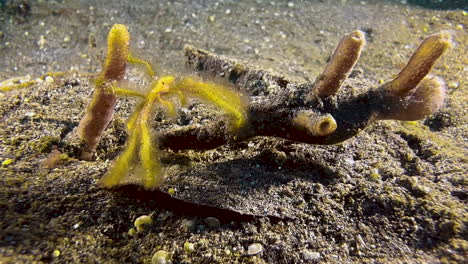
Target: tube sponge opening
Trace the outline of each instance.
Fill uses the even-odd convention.
[[[334,118],[329,114],[322,115],[313,111],[300,111],[293,120],[293,123],[295,127],[302,130],[306,130],[309,135],[314,136],[326,136],[332,134],[337,128],[337,124]]]
[[[128,57],[129,57],[129,46],[130,36],[128,31],[125,25],[119,24],[115,24],[111,29],[108,35],[107,44],[107,54],[102,73],[101,74],[101,78],[105,80],[122,80],[124,76]]]

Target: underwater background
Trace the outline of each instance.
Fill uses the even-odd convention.
[[[467,152],[468,1],[462,0],[331,0],[303,1],[259,0],[246,1],[220,0],[178,1],[0,0],[0,88],[4,80],[23,83],[42,77],[41,81],[20,89],[0,93],[0,263],[463,263],[468,261]],[[70,142],[90,100],[96,77],[105,61],[107,33],[114,24],[125,24],[130,31],[130,52],[151,63],[158,74],[181,76],[198,75],[200,70],[187,67],[184,45],[190,45],[297,83],[313,81],[322,71],[342,37],[355,30],[364,31],[366,44],[359,60],[343,88],[352,95],[376,88],[395,77],[424,38],[438,32],[448,32],[452,37],[452,46],[433,68],[432,73],[444,79],[447,91],[444,106],[431,116],[419,121],[381,121],[374,123],[355,137],[337,145],[312,145],[275,138],[259,137],[205,151],[168,151],[162,159],[167,171],[167,181],[155,192],[132,186],[111,190],[101,188],[97,183],[125,147],[127,121],[138,101],[132,98],[118,99],[114,118],[103,136],[94,161],[84,161],[73,156]],[[171,119],[158,110],[154,118],[158,127],[170,128],[211,122],[220,116],[215,108],[196,103],[180,110],[179,117]],[[129,67],[123,86],[141,92],[148,88],[149,79],[139,67]],[[207,79],[223,82],[221,75]]]

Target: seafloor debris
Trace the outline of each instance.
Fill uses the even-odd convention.
[[[234,132],[228,129],[223,120],[203,126],[195,125],[160,133],[157,141],[160,148],[169,148],[174,150],[189,149],[209,149],[234,141],[240,141],[257,136],[272,136],[312,144],[333,144],[341,142],[354,136],[376,120],[390,119],[403,120],[418,120],[430,115],[442,106],[445,95],[445,83],[439,78],[428,74],[437,60],[451,44],[451,36],[447,33],[437,33],[426,38],[414,53],[408,63],[395,79],[376,89],[369,90],[356,96],[340,93],[339,89],[357,61],[364,43],[364,32],[354,31],[342,39],[326,68],[314,83],[295,83],[278,76],[274,76],[258,69],[242,66],[230,60],[190,46],[186,47],[186,54],[188,58],[188,65],[199,71],[209,72],[219,76],[224,76],[233,83],[249,92],[262,95],[259,100],[252,100],[248,107],[246,124],[240,129]],[[273,91],[268,90],[271,85],[280,88]]]
[[[209,72],[217,76],[223,76],[235,85],[250,93],[251,97],[247,99],[237,91],[212,82],[206,82],[196,77],[157,76],[148,62],[134,57],[129,53],[129,33],[124,25],[114,25],[108,35],[107,57],[102,71],[97,78],[94,94],[85,114],[77,129],[78,136],[85,143],[81,150],[81,159],[91,159],[103,132],[111,121],[117,96],[133,96],[143,99],[137,106],[127,125],[128,136],[126,148],[100,183],[107,188],[124,184],[128,175],[134,170],[141,176],[141,184],[148,189],[160,186],[164,179],[164,171],[159,161],[158,149],[211,149],[230,142],[241,141],[257,136],[271,136],[311,144],[335,144],[351,138],[376,120],[392,119],[401,120],[419,120],[431,114],[442,106],[445,95],[445,85],[442,79],[429,74],[436,61],[451,45],[451,36],[447,33],[438,33],[427,37],[413,54],[408,63],[395,79],[377,88],[355,95],[340,92],[341,87],[356,63],[365,44],[365,34],[358,30],[345,36],[338,45],[329,63],[314,82],[296,83],[279,76],[274,76],[261,69],[246,66],[192,47],[186,47],[188,65],[201,72]],[[161,106],[171,118],[176,116],[180,108],[186,105],[190,98],[215,106],[229,117],[203,125],[198,124],[153,133],[155,107]],[[146,94],[117,87],[119,81],[124,78],[127,62],[144,65],[153,81]],[[28,87],[38,81],[28,79],[10,79],[0,84],[1,91]]]
[[[144,101],[137,106],[127,125],[129,136],[126,148],[100,183],[107,187],[124,184],[127,176],[136,165],[141,164],[142,184],[146,189],[160,186],[164,178],[164,171],[159,161],[160,156],[156,148],[177,150],[184,149],[211,149],[230,142],[240,141],[257,136],[272,136],[312,144],[332,144],[341,142],[355,135],[375,120],[389,119],[406,120],[417,120],[431,114],[442,106],[445,93],[445,84],[440,78],[427,76],[436,61],[450,45],[450,35],[445,33],[434,34],[426,38],[415,52],[406,66],[395,79],[374,90],[370,90],[356,96],[339,93],[339,89],[353,68],[365,43],[364,32],[354,31],[342,39],[322,74],[312,83],[296,84],[279,77],[269,76],[261,70],[257,71],[238,64],[230,64],[218,56],[189,47],[186,50],[188,64],[199,70],[220,71],[228,69],[227,75],[232,83],[247,78],[245,85],[253,81],[258,85],[258,78],[268,78],[283,88],[272,92],[264,91],[264,96],[247,103],[239,93],[219,85],[198,80],[194,77],[159,76],[154,79],[151,90],[145,95],[112,86],[112,95],[133,96],[143,97]],[[187,98],[194,98],[215,106],[227,114],[231,118],[217,120],[210,124],[202,126],[198,124],[177,129],[172,129],[158,133],[156,137],[150,132],[155,105],[159,105],[172,117],[177,115],[177,109],[187,104]],[[121,56],[108,56],[118,59],[119,77],[123,74],[125,65],[120,59],[128,57],[130,62],[144,63],[151,77],[155,75],[148,63],[129,56],[124,48],[125,54]],[[112,69],[112,65],[106,63],[105,69]]]
[[[77,129],[79,137],[86,145],[81,151],[81,159],[88,159],[92,157],[103,131],[112,118],[117,96],[132,96],[142,98],[142,102],[138,104],[127,124],[128,137],[126,148],[117,159],[111,169],[101,180],[101,184],[107,188],[121,184],[135,167],[145,188],[153,188],[161,185],[164,176],[153,134],[151,130],[153,126],[155,107],[159,105],[167,112],[168,116],[173,117],[177,116],[177,109],[186,105],[189,99],[197,99],[217,107],[229,116],[229,130],[233,132],[245,126],[246,122],[246,102],[242,98],[240,94],[223,86],[210,82],[204,82],[195,77],[176,78],[175,76],[157,76],[148,62],[134,57],[128,53],[129,41],[129,35],[125,25],[113,25],[108,37],[108,54],[103,70],[97,80],[95,91],[86,113]],[[123,78],[127,62],[143,64],[151,77],[152,81],[149,91],[145,94],[130,90],[117,87],[117,82]]]
[[[250,256],[259,254],[260,253],[263,251],[263,246],[259,243],[254,243],[248,246],[247,255],[251,255]]]

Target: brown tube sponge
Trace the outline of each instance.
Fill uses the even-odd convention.
[[[399,96],[403,95],[416,87],[431,70],[437,60],[451,45],[451,35],[448,33],[436,33],[425,38],[418,48],[413,54],[406,66],[401,71],[395,79],[385,85],[390,92],[395,96]]]
[[[392,119],[406,121],[413,121],[422,119],[430,115],[440,108],[442,107],[445,97],[445,83],[440,77],[428,75],[416,87],[416,88],[408,92],[405,96],[397,97],[393,96],[386,99],[386,106],[383,110],[379,112],[377,118],[380,119]]]
[[[313,86],[315,88],[311,91],[320,97],[329,96],[335,94],[342,85],[344,81],[349,75],[360,56],[361,51],[365,43],[365,34],[361,31],[357,30],[343,37],[335,50],[331,59],[322,73],[317,78]]]
[[[110,88],[113,82],[122,80],[124,77],[127,60],[129,53],[129,43],[130,37],[127,28],[123,25],[117,24],[113,26],[108,35],[107,57],[102,70],[96,81],[96,85],[91,102],[88,106],[85,115],[81,120],[77,130],[78,136],[86,144],[86,149],[83,149],[81,155],[83,159],[90,159],[98,144],[102,134],[112,119],[117,97]]]

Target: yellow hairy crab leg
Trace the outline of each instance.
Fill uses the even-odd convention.
[[[161,173],[161,166],[156,155],[156,151],[154,147],[153,138],[151,132],[151,123],[156,102],[167,102],[160,98],[161,93],[167,93],[175,77],[171,76],[161,78],[153,84],[153,88],[145,97],[145,101],[138,106],[136,110],[129,119],[127,126],[129,137],[126,148],[123,152],[117,159],[110,171],[102,178],[101,183],[106,187],[111,187],[119,184],[125,176],[129,173],[130,169],[137,161],[136,156],[140,159],[144,172],[142,178],[143,184],[145,188],[154,188],[161,184],[163,177]],[[135,94],[131,91],[124,89],[118,89],[114,88],[114,91],[118,94],[141,96],[139,94]]]
[[[174,77],[170,76],[166,76],[159,79],[153,87],[154,87],[148,94],[140,116],[139,122],[141,134],[141,143],[139,156],[144,170],[143,182],[144,188],[153,188],[161,184],[163,180],[163,176],[161,173],[161,166],[156,155],[153,142],[153,138],[151,134],[150,123],[152,119],[155,106],[155,101],[160,101],[160,93],[168,91],[170,86],[174,80]]]
[[[154,148],[153,139],[150,128],[156,101],[160,101],[160,94],[163,92],[168,91],[170,86],[175,78],[171,76],[167,76],[159,79],[152,90],[148,93],[147,98],[143,106],[138,120],[139,124],[141,138],[139,155],[144,171],[143,182],[144,188],[153,188],[161,184],[163,180],[163,176],[161,173],[161,166],[156,155],[156,152]]]
[[[208,83],[202,82],[188,76],[181,81],[174,87],[174,91],[181,91],[182,93],[186,93],[219,107],[222,110],[232,115],[236,120],[234,124],[235,129],[243,126],[246,122],[245,110],[246,106],[242,100],[240,94],[237,93],[228,88],[212,83],[206,82]],[[185,102],[185,97],[183,97],[183,98]]]
[[[140,158],[144,171],[143,180],[143,184],[145,188],[149,188],[156,187],[162,180],[160,173],[161,167],[155,154],[155,151],[153,147],[150,125],[150,121],[146,117],[151,116],[150,112],[152,112],[149,105],[145,105],[145,106],[142,110],[139,122],[140,131],[141,131],[139,158]]]
[[[175,117],[176,115],[176,110],[174,104],[171,102],[162,98],[161,95],[170,94],[175,77],[171,76],[164,76],[159,79],[153,86],[153,88],[149,93],[147,97],[147,101],[151,102],[153,105],[156,101],[162,104],[166,109],[170,117]]]
[[[111,88],[111,92],[116,95],[122,97],[130,96],[131,97],[138,97],[145,98],[145,95],[136,91],[128,89],[121,88],[114,85],[113,85],[109,88]]]
[[[105,187],[112,187],[119,184],[123,178],[128,175],[130,168],[135,162],[136,155],[135,154],[137,150],[138,142],[140,135],[139,129],[134,129],[130,135],[127,141],[127,147],[119,156],[112,167],[106,175],[101,179],[100,183]]]
[[[141,64],[143,65],[150,76],[152,78],[154,78],[156,75],[150,63],[149,62],[135,57],[131,54],[129,54],[127,60],[129,63],[136,64]]]
[[[116,86],[114,81],[111,87],[113,93],[119,96],[132,96],[145,98],[147,96],[143,94],[133,90],[121,88]],[[131,54],[129,54],[127,58],[127,62],[134,64],[143,64],[150,77],[153,78],[155,77],[155,73],[150,63],[149,62],[135,57]]]

